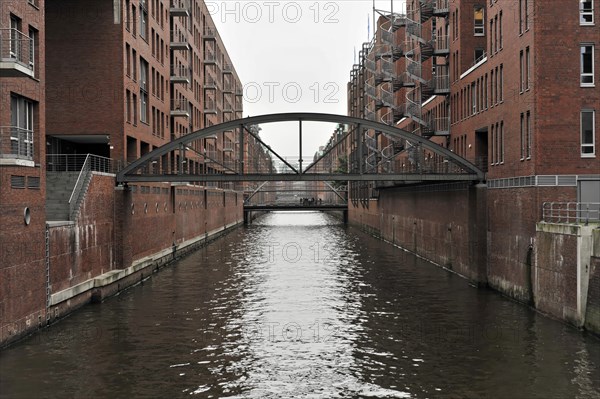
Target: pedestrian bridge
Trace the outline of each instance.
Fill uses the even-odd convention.
[[[250,117],[214,125],[178,138],[144,155],[131,163],[117,174],[117,183],[121,185],[140,182],[180,182],[209,184],[213,182],[291,182],[295,181],[332,183],[337,182],[369,181],[390,182],[396,185],[424,182],[482,181],[486,178],[483,171],[462,157],[424,137],[378,122],[348,116],[317,113],[286,113]],[[308,123],[323,122],[344,126],[343,135],[336,143],[317,156],[310,155],[310,162],[305,162],[302,149]],[[297,162],[291,162],[272,149],[260,136],[260,126],[280,122],[295,122],[296,129],[283,128],[281,134],[298,142]],[[249,141],[259,146],[272,162],[258,166],[252,164],[254,155],[247,150]],[[332,158],[340,145],[346,145],[347,168],[338,168]],[[226,157],[216,154],[208,140],[216,140]],[[275,160],[285,167],[279,168],[274,166]],[[324,144],[330,136],[324,136]]]

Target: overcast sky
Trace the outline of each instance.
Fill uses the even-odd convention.
[[[320,112],[346,115],[346,87],[352,66],[363,42],[368,41],[373,32],[373,0],[325,1],[309,0],[289,1],[267,0],[263,1],[205,0],[244,87],[244,116],[286,112]],[[264,125],[261,135],[272,148],[282,155],[296,155],[298,149],[297,126],[282,125]],[[320,145],[324,145],[333,131],[334,125],[314,124],[304,128],[303,153],[311,157]],[[376,0],[376,8],[390,11],[391,0]],[[405,1],[394,0],[394,11],[399,11]]]

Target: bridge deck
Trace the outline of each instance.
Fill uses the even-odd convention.
[[[244,210],[247,211],[314,211],[332,211],[337,210],[342,211],[348,209],[348,205],[337,205],[331,204],[311,205],[293,204],[275,205],[268,205],[244,205]]]

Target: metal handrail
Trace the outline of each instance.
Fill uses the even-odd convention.
[[[212,99],[208,99],[204,101],[204,110],[215,110],[216,108],[216,102]]]
[[[216,35],[216,29],[214,29],[211,27],[205,27],[203,32],[205,37],[215,37]]]
[[[90,154],[87,154],[86,158],[83,165],[68,202],[69,204],[69,210],[70,220],[73,220],[77,205],[78,201],[73,201],[74,198],[78,198],[76,199],[79,200],[82,190],[84,184],[91,172],[90,163]]]
[[[171,30],[170,37],[172,43],[188,43],[187,35],[183,32],[179,30]]]
[[[450,47],[449,44],[449,35],[447,34],[437,34],[435,38],[435,50],[438,51],[448,51]]]
[[[32,160],[34,147],[33,146],[33,130],[26,129],[15,126],[8,126],[4,127],[0,127],[0,157],[6,157]]]
[[[171,76],[173,77],[177,77],[188,78],[189,76],[189,67],[182,65],[171,65]]]
[[[106,173],[115,173],[119,170],[120,164],[112,159],[93,154],[46,154],[46,167],[48,172],[80,172],[86,160],[89,156],[91,171]]]
[[[32,69],[33,63],[32,55],[33,39],[18,30],[14,28],[0,28],[0,60],[9,60],[18,62],[24,65],[30,69]]]
[[[171,101],[171,110],[176,111],[185,111],[189,112],[189,104],[188,100],[184,99],[174,99],[172,100]]]
[[[583,223],[586,225],[590,222],[600,222],[600,203],[596,202],[585,203],[577,202],[544,202],[542,206],[542,221],[549,223]]]
[[[190,8],[190,4],[189,0],[171,0],[170,4],[170,8],[175,9],[184,9],[189,10]]]

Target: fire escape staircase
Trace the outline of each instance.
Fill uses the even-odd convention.
[[[449,42],[447,34],[437,36],[431,32],[423,29],[423,23],[435,16],[443,16],[448,14],[449,0],[419,0],[419,9],[408,10],[406,18],[406,41],[408,48],[405,52],[407,75],[416,85],[406,92],[406,116],[412,119],[419,127],[414,132],[426,137],[438,134],[447,136],[449,121],[445,118],[436,118],[429,115],[424,115],[422,107],[423,101],[434,95],[449,95],[449,69],[447,64],[435,64],[431,80],[426,80],[423,75],[422,63],[434,56],[439,57],[449,55]]]

